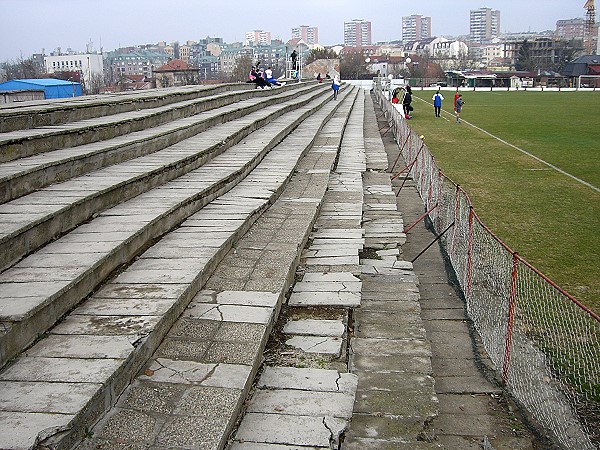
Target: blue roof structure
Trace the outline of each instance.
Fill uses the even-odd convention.
[[[45,95],[45,99],[74,97],[83,95],[80,83],[56,79],[22,79],[20,80],[11,80],[4,83],[0,83],[0,91],[20,91],[43,90]]]

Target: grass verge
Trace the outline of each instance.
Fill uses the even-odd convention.
[[[596,312],[600,314],[600,193],[464,122],[457,125],[452,114],[453,91],[446,91],[442,117],[436,119],[431,103],[432,91],[415,91],[414,110],[410,126],[419,134],[423,134],[428,147],[445,173],[468,192],[478,214],[490,228],[514,250],[563,288]],[[594,186],[600,187],[600,98],[600,92],[483,92],[463,91],[464,105],[462,119]]]

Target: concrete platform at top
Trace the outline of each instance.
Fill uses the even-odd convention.
[[[118,113],[162,106],[169,104],[224,92],[251,90],[253,85],[234,83],[229,84],[174,87],[115,94],[108,94],[39,101],[20,102],[0,105],[0,133],[17,130],[58,124]]]

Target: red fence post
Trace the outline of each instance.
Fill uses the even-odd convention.
[[[454,220],[455,224],[458,220],[459,206],[459,200],[460,186],[458,185],[456,186],[455,195],[455,201]],[[454,246],[456,237],[456,233],[457,227],[455,226],[453,230],[453,233],[451,243],[451,250],[450,254],[453,259],[454,256]]]
[[[443,205],[443,188],[444,178],[443,173],[440,168],[439,170],[438,168],[438,193],[437,204],[442,205]],[[441,214],[439,210],[436,217],[436,223],[434,224],[434,228],[436,232],[440,230],[441,228]]]
[[[471,296],[472,280],[472,262],[473,254],[472,256],[473,248],[473,207],[471,206],[469,207],[468,230],[468,242],[467,265],[467,285],[466,300],[468,304]]]
[[[507,326],[504,357],[502,373],[502,379],[504,384],[506,384],[508,380],[508,373],[510,358],[512,340],[514,323],[514,314],[516,294],[517,271],[519,259],[517,253],[513,253],[513,266],[511,276],[511,285],[509,299],[509,305]]]

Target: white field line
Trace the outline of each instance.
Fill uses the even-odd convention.
[[[462,122],[482,132],[487,135],[512,148],[519,151],[528,156],[545,165],[570,178],[596,191],[596,192],[600,192],[600,188],[597,187],[577,177],[542,159],[525,150],[510,143],[497,136],[496,136],[485,130],[461,118],[461,122]],[[433,107],[431,103],[419,98],[423,102]],[[453,116],[453,113],[443,110],[442,111]]]

